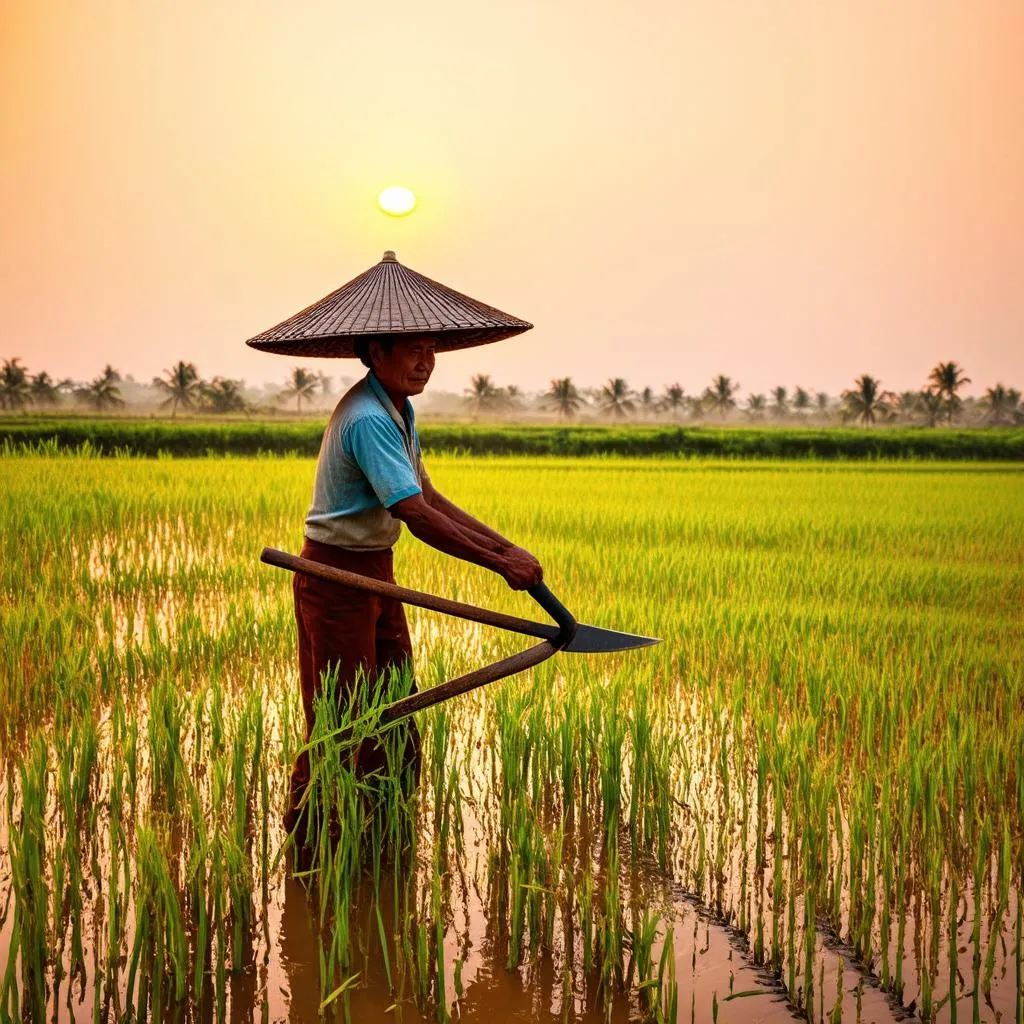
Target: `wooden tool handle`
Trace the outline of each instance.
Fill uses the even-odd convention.
[[[416,591],[380,580],[336,568],[322,563],[268,547],[263,549],[260,558],[264,563],[295,572],[299,572],[358,590],[396,599],[404,603],[546,640],[554,641],[560,634],[560,628],[549,624],[545,624]]]
[[[411,714],[482,686],[533,667],[553,656],[559,649],[555,644],[545,641],[509,657],[433,687],[410,695],[387,706],[381,713],[379,721],[382,726],[394,722]]]
[[[543,624],[412,590],[270,548],[265,548],[261,554],[261,562],[295,572],[299,572],[365,592],[393,598],[405,603],[531,636],[543,638],[543,642],[499,661],[426,690],[412,694],[393,703],[382,710],[378,723],[383,727],[424,709],[479,687],[533,667],[553,656],[571,636],[566,639],[569,622],[575,631],[575,620],[541,583],[544,593],[532,595],[560,622],[558,626]],[[556,616],[548,604],[561,610]]]

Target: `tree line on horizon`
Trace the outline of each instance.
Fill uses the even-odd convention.
[[[538,400],[566,421],[588,406],[609,419],[668,417],[675,420],[718,414],[723,420],[736,411],[753,421],[816,418],[829,421],[838,415],[844,422],[858,422],[867,427],[879,422],[916,419],[932,427],[943,421],[949,425],[965,411],[965,401],[958,393],[970,380],[956,361],[937,363],[923,388],[897,393],[883,389],[879,379],[864,373],[836,399],[821,391],[813,393],[798,385],[791,394],[786,386],[776,386],[769,394],[751,393],[741,405],[739,398],[740,383],[720,374],[700,394],[690,395],[676,382],[657,394],[649,387],[635,392],[624,378],[610,378],[601,388],[581,389],[569,377],[554,379]],[[977,403],[984,421],[992,425],[1024,424],[1024,408],[1020,391],[1000,383],[988,388]],[[499,388],[488,375],[475,375],[465,393],[466,402],[476,414],[514,409],[522,401],[518,388]]]
[[[124,382],[136,383],[109,364],[90,382],[76,382],[70,379],[55,380],[45,370],[31,375],[18,358],[5,360],[0,368],[0,411],[26,411],[30,408],[54,408],[69,400],[97,412],[117,410],[126,404],[121,389]],[[209,380],[203,379],[194,363],[179,361],[160,376],[155,376],[147,387],[156,391],[161,409],[169,409],[173,419],[179,410],[224,413],[267,411],[274,406],[262,406],[246,398],[244,381],[217,376]],[[295,399],[297,411],[301,413],[303,401],[310,403],[319,395],[331,396],[333,381],[323,374],[296,367],[283,387],[272,396],[272,403],[279,404]]]
[[[999,383],[987,388],[980,399],[962,398],[959,391],[971,381],[957,361],[936,363],[922,388],[898,393],[883,389],[880,379],[863,373],[837,399],[821,391],[777,386],[768,393],[749,393],[741,403],[739,382],[720,374],[699,394],[688,394],[678,382],[667,386],[659,394],[649,387],[634,391],[624,378],[612,378],[599,388],[579,388],[570,377],[553,379],[545,392],[529,395],[515,386],[500,387],[486,374],[474,375],[462,397],[462,407],[475,418],[541,411],[552,412],[566,422],[586,411],[613,421],[666,419],[678,421],[716,415],[723,421],[741,414],[746,421],[843,421],[870,426],[876,423],[917,422],[930,427],[968,417],[972,422],[994,425],[1024,425],[1024,405],[1020,391]],[[204,380],[193,362],[179,361],[145,386],[156,392],[160,407],[176,417],[178,411],[221,413],[254,413],[274,411],[294,399],[297,412],[334,392],[331,377],[295,366],[283,387],[262,404],[246,398],[244,381],[220,377]],[[45,370],[31,374],[18,358],[6,359],[0,367],[0,410],[22,412],[34,408],[55,408],[69,401],[98,412],[117,410],[125,405],[121,386],[127,379],[110,364],[92,381],[54,380]]]

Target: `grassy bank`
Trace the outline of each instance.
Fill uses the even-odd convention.
[[[499,455],[556,455],[705,456],[745,458],[917,459],[1024,461],[1024,429],[897,429],[646,426],[538,426],[425,423],[419,429],[425,451]],[[86,446],[102,455],[123,452],[151,456],[163,455],[177,456],[283,454],[316,455],[324,426],[323,420],[303,422],[244,422],[137,420],[120,418],[26,419],[0,419],[0,445],[51,445],[66,451]]]

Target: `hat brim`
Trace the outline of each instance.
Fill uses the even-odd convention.
[[[296,357],[321,358],[357,358],[355,347],[359,340],[416,341],[434,341],[438,353],[480,346],[506,339],[531,329],[534,325],[525,323],[496,327],[479,327],[475,328],[388,332],[365,331],[358,334],[296,338],[267,339],[258,337],[247,340],[246,344],[259,351]]]

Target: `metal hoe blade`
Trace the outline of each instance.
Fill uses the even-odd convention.
[[[551,640],[560,650],[581,653],[604,653],[646,647],[661,642],[656,638],[639,636],[579,623],[543,582],[527,591],[558,624],[558,634]]]
[[[567,652],[586,653],[605,653],[647,647],[660,643],[662,639],[624,633],[584,624],[579,624],[571,641],[560,649]]]

